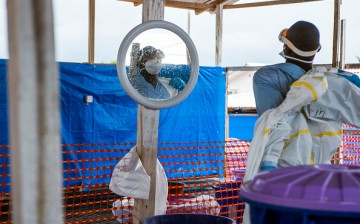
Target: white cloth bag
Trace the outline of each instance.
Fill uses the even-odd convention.
[[[146,172],[140,159],[135,146],[121,159],[115,167],[113,172],[109,186],[109,189],[113,192],[119,195],[133,198],[142,199],[149,199],[150,185],[150,176]],[[167,178],[164,169],[158,159],[156,169],[157,169],[156,180],[156,188],[155,211],[155,215],[161,215],[166,213],[167,206],[166,206],[168,191],[168,187]]]

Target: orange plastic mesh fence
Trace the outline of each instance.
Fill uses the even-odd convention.
[[[342,139],[343,139],[342,147],[340,147],[339,153],[337,157],[337,163],[344,164],[355,165],[359,165],[360,163],[360,129],[351,126],[345,125],[343,125],[343,135]]]
[[[241,223],[244,205],[239,199],[238,193],[245,169],[247,157],[247,152],[250,143],[245,141],[235,141],[221,142],[177,143],[160,143],[158,152],[159,158],[168,176],[168,184],[167,213],[189,213],[221,215],[229,217]],[[63,145],[64,207],[65,223],[132,223],[134,199],[118,196],[109,190],[109,182],[114,167],[123,156],[133,147],[135,143],[121,143],[117,144],[85,144]],[[1,223],[11,223],[10,176],[9,147],[1,144],[0,151],[1,182],[0,187],[1,204],[0,219]],[[354,131],[349,134],[344,132],[344,144],[338,155],[334,157],[333,163],[360,164],[359,147],[360,133]]]

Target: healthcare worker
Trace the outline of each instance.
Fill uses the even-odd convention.
[[[335,68],[329,70],[319,67],[312,69],[312,60],[320,49],[318,29],[312,24],[300,20],[287,30],[281,31],[279,38],[284,44],[284,51],[280,54],[286,58],[286,63],[268,66],[258,72],[254,78],[254,89],[257,105],[259,106],[260,116],[255,125],[254,136],[249,151],[247,167],[244,179],[249,182],[258,172],[283,167],[310,164],[325,164],[330,162],[341,143],[342,137],[342,123],[360,127],[360,78],[354,74]],[[309,48],[297,44],[296,40],[305,43],[318,43]],[[248,205],[246,206],[243,223],[249,223]],[[302,36],[302,29],[308,35]],[[293,36],[295,30],[298,36]],[[304,73],[300,74],[302,69]],[[312,32],[313,36],[309,36]]]
[[[257,112],[260,117],[265,111],[279,106],[284,100],[292,84],[309,71],[313,69],[313,61],[317,52],[319,52],[321,48],[320,41],[320,34],[318,28],[312,23],[305,21],[298,21],[288,29],[283,29],[280,33],[278,38],[283,44],[283,51],[279,54],[286,59],[286,62],[262,67],[254,74],[253,81],[253,86]],[[360,87],[360,80],[357,75],[338,69],[332,69],[333,73],[347,79],[359,87]],[[262,161],[261,170],[266,170],[275,169],[278,165],[267,161]]]
[[[244,178],[245,181],[252,180],[257,173],[261,171],[274,169],[284,167],[309,164],[330,164],[332,159],[341,143],[342,137],[342,124],[347,124],[353,126],[360,127],[360,88],[356,85],[343,77],[337,68],[333,68],[329,70],[317,66],[292,84],[284,100],[278,107],[267,110],[258,119],[255,126],[254,135],[249,151],[246,170]],[[249,223],[249,215],[248,207],[246,204],[243,222],[244,224]]]
[[[146,46],[140,51],[138,55],[137,70],[137,74],[129,76],[130,83],[144,96],[148,98],[157,99],[169,99],[175,96],[184,88],[186,84],[180,78],[176,77],[172,79],[158,76],[163,66],[162,60],[165,56],[163,51],[152,46]]]
[[[283,51],[279,54],[285,58],[286,62],[262,67],[254,74],[253,81],[253,87],[257,112],[259,116],[267,110],[276,107],[282,103],[293,82],[297,80],[308,71],[312,69],[313,61],[317,52],[321,49],[320,42],[320,34],[318,28],[312,23],[304,21],[298,21],[289,28],[280,32],[279,39],[283,44]]]

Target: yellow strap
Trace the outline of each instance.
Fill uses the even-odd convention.
[[[289,141],[284,143],[284,148],[285,148],[289,145],[292,140],[302,134],[309,134],[311,133],[309,129],[302,129],[298,131],[298,132],[291,135]]]
[[[304,86],[311,91],[311,92],[315,101],[316,100],[318,99],[318,96],[313,86],[307,82],[299,81],[295,82],[291,85],[294,86]]]
[[[336,132],[324,131],[323,133],[317,134],[312,134],[312,136],[316,137],[331,136],[340,136],[342,134],[343,130],[341,128],[340,130]]]
[[[267,130],[266,128],[263,132],[264,135],[269,134],[271,129],[269,127]]]
[[[320,81],[321,81],[322,84],[326,92],[328,90],[328,86],[325,81],[323,77],[313,77],[316,79]]]
[[[291,140],[296,137],[297,137],[301,134],[309,134],[310,132],[310,130],[308,129],[301,129],[303,130],[299,130],[296,134],[295,132],[294,134],[290,136],[290,140]]]
[[[297,137],[302,134],[309,134],[311,133],[309,129],[302,129],[300,130],[296,133],[290,136],[290,140],[291,140]],[[314,157],[313,152],[311,152],[310,159],[310,164],[314,164]],[[286,142],[288,143],[285,143],[284,147],[286,147],[289,143],[290,145],[290,142]]]

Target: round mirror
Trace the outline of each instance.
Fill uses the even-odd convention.
[[[190,94],[196,83],[198,76],[199,68],[198,55],[194,44],[189,36],[179,27],[169,22],[155,20],[143,23],[132,29],[126,36],[121,44],[118,52],[117,65],[117,70],[120,81],[124,89],[133,100],[140,104],[152,109],[160,109],[170,107],[179,103],[183,100]]]

